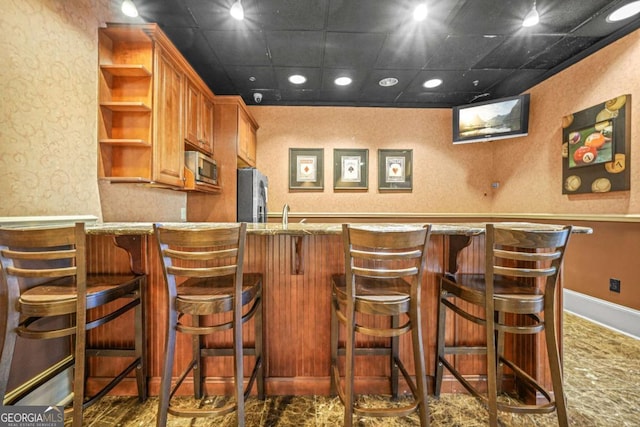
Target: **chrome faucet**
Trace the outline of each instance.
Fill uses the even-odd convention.
[[[282,226],[285,227],[288,225],[288,214],[290,210],[290,208],[288,204],[284,204],[283,208],[282,217]]]

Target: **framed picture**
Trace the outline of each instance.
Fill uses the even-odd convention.
[[[334,190],[368,190],[368,149],[334,149],[333,159],[334,181]]]
[[[630,108],[631,94],[624,94],[568,115],[562,118],[562,193],[566,195],[596,193],[604,193],[616,191],[626,191],[630,189],[631,175],[631,113]]]
[[[289,151],[289,190],[307,190],[322,191],[324,187],[324,177],[323,172],[324,168],[323,149],[305,149],[291,148]]]
[[[380,191],[412,191],[412,150],[386,150],[380,149],[378,152],[378,187]]]

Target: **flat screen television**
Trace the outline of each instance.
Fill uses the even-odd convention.
[[[529,107],[530,94],[524,94],[516,96],[502,98],[494,100],[454,107],[453,112],[453,143],[457,144],[487,141],[528,135]]]

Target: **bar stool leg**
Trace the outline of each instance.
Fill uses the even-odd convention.
[[[255,353],[255,361],[260,364],[257,373],[257,383],[258,399],[263,400],[265,399],[265,386],[264,382],[265,362],[264,353],[263,332],[263,316],[264,302],[262,291],[262,289],[257,297],[260,304],[260,306],[254,317]]]
[[[486,315],[486,335],[487,367],[488,408],[489,416],[489,425],[495,427],[498,425],[497,410],[497,398],[496,375],[496,370],[497,366],[496,361],[496,340],[494,315]],[[493,309],[488,312],[493,312]],[[489,304],[488,305],[493,306],[493,304]]]
[[[440,395],[443,377],[444,367],[441,361],[441,359],[445,357],[445,338],[446,310],[441,300],[443,296],[440,290],[438,297],[438,305],[437,312],[438,310],[437,323],[437,332],[438,330],[436,349],[437,351],[435,363],[435,381],[434,394],[437,398]]]
[[[331,355],[330,376],[330,395],[334,396],[338,394],[337,385],[339,381],[339,375],[337,374],[338,352],[338,336],[339,324],[336,312],[334,306],[337,302],[336,298],[332,297],[331,317],[330,318],[330,336],[331,346],[330,351]]]
[[[346,315],[347,319],[346,326],[346,346],[345,369],[345,399],[344,427],[351,427],[353,422],[354,385],[355,344],[355,313],[353,300],[347,303]]]
[[[163,372],[161,380],[161,385],[159,399],[158,411],[156,427],[165,427],[167,423],[168,409],[169,405],[171,384],[174,360],[174,356],[176,341],[177,312],[173,306],[174,297],[169,296],[169,305],[167,327],[165,338],[165,350]]]
[[[13,307],[17,306],[17,296],[6,295],[6,300],[3,298],[1,309],[6,309],[7,317],[4,326],[2,345],[0,352],[0,406],[6,394],[6,393],[15,346],[17,336],[16,332],[19,322],[19,312]]]
[[[391,390],[392,399],[397,401],[398,397],[398,386],[399,370],[398,366],[396,362],[399,356],[399,336],[395,336],[391,338],[390,372]],[[391,316],[392,328],[397,329],[399,326],[399,316],[395,315],[396,316]]]
[[[78,298],[78,310],[76,314],[76,332],[72,340],[75,340],[74,385],[73,386],[74,395],[73,402],[73,427],[81,427],[83,422],[83,403],[86,375],[86,355],[85,351],[86,345],[86,298]]]
[[[503,385],[504,369],[504,365],[501,361],[501,358],[504,357],[505,338],[505,334],[501,329],[496,332],[496,345],[497,353],[496,360],[497,366],[496,377],[496,389],[498,394],[502,393]],[[504,312],[499,312],[498,317],[498,324],[505,324],[505,320],[506,316]]]
[[[145,297],[147,280],[145,275],[139,278],[139,295],[140,303],[136,306],[134,314],[135,322],[135,357],[140,359],[140,364],[136,369],[136,379],[139,399],[140,403],[146,401],[148,394],[146,362],[147,358],[146,332],[145,311],[144,303]]]
[[[429,427],[429,416],[427,395],[428,393],[428,388],[426,380],[425,357],[422,336],[422,326],[419,301],[418,297],[412,299],[411,307],[409,312],[411,325],[412,344],[415,368],[416,384],[418,391],[418,396],[420,397],[419,410],[420,425]]]
[[[195,333],[192,337],[192,351],[194,363],[193,373],[194,391],[194,397],[197,399],[201,399],[203,395],[202,385],[203,383],[203,375],[201,351],[202,347],[202,336]],[[191,315],[194,328],[200,327],[200,315]]]
[[[568,420],[565,396],[563,386],[563,375],[556,338],[555,303],[551,302],[552,308],[545,308],[544,313],[545,332],[546,344],[552,380],[553,391],[554,395],[558,422],[561,427],[568,427]]]
[[[236,411],[238,427],[244,427],[245,423],[244,390],[243,379],[244,381],[243,366],[243,353],[242,330],[242,307],[240,303],[236,302],[233,316],[234,316],[233,336],[234,356],[235,391],[236,403],[237,407]]]

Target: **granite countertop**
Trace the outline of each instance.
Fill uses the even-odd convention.
[[[70,225],[79,221],[85,223],[87,234],[102,235],[153,235],[153,222],[97,222],[96,216],[84,215],[73,216],[14,217],[0,217],[0,227],[33,227]],[[247,227],[248,234],[257,235],[289,235],[293,236],[341,234],[341,223],[323,223],[303,222],[291,223],[284,225],[278,222],[269,223],[249,223]],[[432,227],[432,234],[441,235],[465,235],[470,236],[483,234],[485,230],[485,222],[445,223],[433,222]],[[362,223],[351,222],[352,226],[388,231],[421,227],[426,223],[402,223],[398,222]],[[544,230],[554,229],[560,227],[556,225],[528,222],[496,222],[495,224],[527,230],[537,229]],[[229,223],[181,222],[168,222],[163,225],[185,228],[195,228],[215,226],[223,226]],[[588,227],[574,226],[573,233],[592,234],[592,229]]]
[[[292,223],[285,226],[279,223],[248,223],[247,234],[260,235],[289,235],[296,236],[341,234],[341,223]],[[99,223],[87,224],[86,231],[90,234],[131,235],[138,235],[153,234],[153,223],[119,222]],[[478,235],[485,232],[485,223],[433,223],[432,228],[432,234],[445,235]],[[385,230],[409,229],[423,226],[423,223],[352,223],[352,226]],[[525,230],[539,229],[543,230],[554,229],[559,226],[544,224],[517,222],[501,222],[500,225],[518,228]],[[164,225],[185,228],[196,228],[215,226],[222,226],[229,223],[177,222],[164,223]],[[588,227],[574,227],[574,233],[592,234],[592,229]]]

